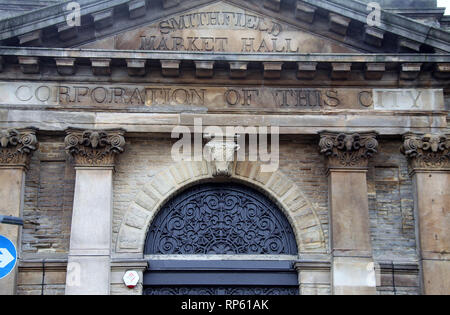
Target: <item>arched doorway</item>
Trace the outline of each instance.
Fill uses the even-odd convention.
[[[163,206],[153,221],[148,232],[144,252],[149,261],[149,269],[144,276],[144,294],[150,295],[191,294],[204,294],[213,295],[228,294],[243,295],[298,294],[298,279],[292,260],[299,252],[291,225],[278,207],[262,193],[244,185],[233,183],[211,183],[194,186],[177,195]]]

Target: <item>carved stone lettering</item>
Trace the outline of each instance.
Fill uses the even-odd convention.
[[[375,110],[439,110],[443,109],[444,99],[442,90],[438,89],[373,89],[373,101]]]
[[[269,15],[263,15],[238,6],[222,2],[218,2],[197,8],[164,18],[157,22],[131,30],[82,46],[84,48],[116,49],[162,51],[224,52],[281,53],[351,53],[356,51],[339,45],[333,41],[318,37],[285,23],[280,22]]]
[[[374,94],[371,89],[343,88],[284,88],[268,87],[208,86],[202,87],[185,85],[175,86],[153,85],[139,85],[125,84],[121,86],[113,85],[81,85],[67,83],[60,85],[53,83],[24,83],[0,82],[0,105],[29,105],[58,106],[64,108],[77,107],[119,109],[132,107],[134,109],[157,106],[174,106],[183,109],[187,107],[198,108],[206,108],[211,111],[218,110],[244,110],[251,108],[278,111],[314,111],[340,109],[371,110],[427,111],[432,110],[445,110],[444,98],[442,89],[417,89],[414,93],[406,88],[405,92],[395,89],[390,90],[386,89],[382,92],[384,103],[380,104],[380,90],[374,90],[379,94]],[[407,95],[410,102],[410,107],[404,102],[397,103],[404,105],[392,107],[387,100],[393,100],[400,95]]]

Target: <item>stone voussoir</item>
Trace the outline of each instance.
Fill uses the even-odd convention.
[[[179,189],[194,182],[213,177],[212,173],[208,171],[207,162],[180,162],[168,170],[161,171],[151,182],[145,185],[144,192],[138,193],[133,206],[128,209],[118,235],[116,246],[116,252],[121,253],[125,252],[134,253],[142,252],[145,241],[148,226],[162,204]],[[260,175],[261,165],[257,163],[247,162],[237,162],[231,177],[248,182],[265,190],[283,207],[288,219],[293,225],[300,251],[325,251],[325,245],[322,227],[320,222],[311,203],[308,202],[303,194],[293,182],[280,172],[270,173],[269,177],[274,179],[260,182],[255,179]],[[173,172],[177,172],[179,181],[187,176],[196,175],[181,183],[177,183],[177,177]],[[297,222],[302,216],[306,222]],[[155,195],[159,197],[153,199]],[[276,185],[280,186],[279,190]],[[147,210],[151,212],[143,212]]]

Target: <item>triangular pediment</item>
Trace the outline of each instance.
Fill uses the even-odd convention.
[[[305,31],[300,28],[268,15],[259,13],[224,1],[220,1],[165,17],[157,21],[86,44],[80,46],[80,48],[99,49],[134,50],[180,51],[201,52],[260,53],[350,53],[359,51],[343,43]]]
[[[174,50],[201,51],[210,49],[214,40],[214,52],[217,48],[234,53],[246,51],[263,52],[295,52],[304,53],[346,53],[350,52],[369,53],[441,53],[450,52],[450,33],[436,26],[424,24],[392,12],[380,10],[380,19],[375,26],[368,24],[368,3],[352,0],[193,0],[188,1],[174,0],[79,0],[75,3],[80,5],[79,24],[73,25],[68,21],[73,13],[67,6],[74,2],[66,1],[18,16],[0,21],[0,40],[2,46],[69,48],[84,48],[88,47],[122,49],[156,48],[154,50]],[[224,37],[228,40],[227,46]]]

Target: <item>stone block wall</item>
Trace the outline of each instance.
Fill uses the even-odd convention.
[[[23,261],[19,270],[19,294],[42,294],[64,294],[65,259],[69,248],[71,215],[75,173],[72,162],[66,155],[62,137],[40,137],[40,147],[33,157],[26,181],[24,211],[25,225],[23,229],[21,256]],[[380,283],[378,289],[379,294],[419,294],[419,280],[414,227],[412,182],[408,174],[407,162],[399,150],[401,139],[381,139],[379,153],[371,160],[368,175],[368,184],[372,242],[375,262],[379,265]],[[175,141],[167,135],[153,135],[143,138],[127,138],[127,146],[125,152],[118,156],[114,181],[113,249],[124,216],[130,205],[144,185],[153,179],[156,175],[174,164],[171,158],[171,147]],[[280,171],[296,184],[315,206],[329,249],[328,196],[328,182],[324,157],[318,153],[317,137],[291,136],[282,136],[280,140]],[[47,260],[46,271],[43,275],[42,260]],[[42,276],[46,279],[42,287]]]
[[[72,211],[75,177],[75,171],[71,162],[66,156],[63,137],[39,137],[40,144],[38,149],[33,156],[26,178],[23,215],[25,223],[22,231],[21,254],[21,263],[19,267],[19,277],[18,294],[41,294],[43,289],[44,294],[64,294],[65,280],[65,262],[69,248]],[[56,271],[54,265],[57,259],[58,265]],[[43,286],[41,280],[45,278]]]
[[[128,145],[125,152],[119,156],[116,165],[116,171],[114,181],[113,249],[115,244],[123,217],[138,193],[144,185],[160,172],[175,164],[171,158],[171,147],[175,140],[159,136],[161,137],[127,139]],[[323,160],[318,151],[315,139],[303,139],[299,137],[287,137],[281,139],[280,148],[280,171],[293,181],[304,193],[306,198],[312,202],[318,210],[318,215],[324,231],[326,242],[328,242],[327,180]]]
[[[40,138],[39,148],[34,155],[26,179],[26,184],[24,206],[24,217],[25,223],[22,236],[22,255],[24,259],[39,256],[47,258],[60,258],[67,254],[69,248],[71,219],[75,177],[75,172],[73,166],[67,158],[64,148],[63,138]]]
[[[412,180],[410,176],[407,161],[399,150],[401,143],[401,139],[380,139],[379,151],[369,163],[368,182],[369,204],[372,242],[374,259],[381,269],[380,282],[377,293],[384,294],[420,294],[418,268],[418,258],[416,246],[413,187]],[[402,267],[406,263],[407,267]]]

